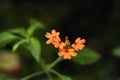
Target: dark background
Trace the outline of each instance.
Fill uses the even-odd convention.
[[[120,0],[1,0],[0,3],[0,31],[4,31],[5,30],[19,27],[23,27],[27,28],[29,24],[29,19],[33,18],[43,23],[46,27],[43,31],[42,35],[43,34],[47,31],[48,31],[54,28],[58,31],[60,31],[63,38],[67,35],[72,42],[79,36],[86,39],[86,46],[91,48],[97,51],[101,54],[103,58],[101,60],[94,64],[87,66],[78,66],[74,67],[74,68],[81,69],[77,71],[83,76],[81,76],[81,80],[117,80],[120,76],[120,68],[119,70],[120,64],[120,59],[112,55],[112,50],[118,46],[120,45]],[[73,66],[66,69],[68,70],[62,71],[65,73],[72,68]],[[38,32],[37,36],[39,37],[39,33],[41,36],[41,31],[38,30]],[[67,67],[71,65],[67,64],[63,63],[63,64],[67,66]],[[79,74],[76,78],[76,80],[79,79]],[[94,75],[90,74],[94,71]],[[65,66],[59,65],[63,68]],[[69,75],[72,73],[68,74]]]

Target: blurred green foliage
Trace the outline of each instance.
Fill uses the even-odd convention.
[[[118,48],[113,49],[113,55],[119,58],[120,56],[120,46],[116,47]]]
[[[17,39],[17,36],[10,34],[12,33],[6,32],[4,32],[0,34],[1,39],[0,42],[0,47],[3,47],[8,43],[14,40],[15,39]]]
[[[24,28],[8,30],[7,32],[5,31],[0,34],[2,36],[0,36],[2,39],[0,42],[2,46],[4,41],[4,45],[7,45],[9,40],[9,44],[10,43],[15,39],[16,39],[16,43],[14,43],[12,50],[14,52],[16,52],[18,49],[20,45],[22,45],[28,49],[28,50],[32,55],[39,64],[40,62],[42,69],[43,67],[43,70],[47,70],[45,71],[49,70],[49,65],[50,67],[50,69],[55,65],[56,61],[58,62],[56,59],[55,63],[47,65],[44,60],[46,59],[42,58],[41,60],[41,51],[42,47],[40,41],[37,39],[33,37],[33,34],[37,28],[41,28],[41,27],[42,25],[42,27],[43,29],[43,25],[40,23],[34,20],[31,20],[33,21],[29,23],[31,24],[30,26],[26,31]],[[88,65],[94,63],[99,59],[100,59],[101,55],[96,52],[88,48],[85,48],[84,50],[76,52],[78,53],[78,56],[77,57],[72,59],[74,62],[81,64],[79,65]],[[71,78],[64,75],[62,75],[57,72],[53,70],[50,70],[51,73],[56,74],[56,76],[58,76],[60,80],[72,80]],[[22,80],[24,80],[29,79],[29,75],[28,77],[22,78]],[[39,73],[39,74],[43,73],[40,71],[41,73]],[[31,75],[30,78],[32,78]],[[37,73],[35,73],[36,74],[37,76]],[[21,52],[20,50],[19,52]],[[44,71],[43,72],[44,73]]]
[[[81,51],[76,52],[78,53],[77,57],[73,58],[73,61],[79,64],[84,65],[89,65],[94,63],[100,59],[101,57],[101,55],[95,51],[88,48],[86,48]]]
[[[86,65],[80,65],[76,64],[72,65],[71,61],[64,62],[66,63],[60,63],[66,65],[67,69],[65,70],[60,70],[58,71],[64,71],[61,73],[68,73],[68,75],[74,77],[75,80],[81,80],[79,79],[86,80],[114,80],[119,79],[120,70],[120,66],[119,61],[120,63],[119,54],[119,48],[115,48],[120,45],[120,36],[119,38],[120,32],[120,5],[119,7],[120,1],[118,0],[76,0],[66,1],[44,0],[38,0],[40,1],[32,0],[28,1],[20,0],[22,1],[16,0],[1,0],[0,3],[0,32],[1,30],[0,39],[0,46],[1,50],[6,49],[11,49],[11,44],[15,44],[16,45],[13,49],[13,50],[20,49],[17,51],[21,51],[22,60],[24,61],[24,68],[22,73],[21,71],[21,76],[26,75],[35,71],[39,70],[39,66],[37,65],[33,65],[35,64],[34,59],[30,56],[28,51],[23,47],[22,42],[17,36],[24,38],[26,37],[26,33],[33,32],[31,31],[26,31],[26,28],[28,28],[30,19],[33,18],[38,20],[38,22],[41,21],[47,27],[43,30],[37,31],[35,31],[34,38],[36,37],[41,40],[39,40],[42,46],[41,55],[45,60],[46,64],[47,63],[54,61],[56,57],[56,49],[55,49],[51,46],[49,46],[45,45],[45,40],[44,36],[45,32],[53,28],[57,29],[61,31],[62,37],[68,35],[71,42],[75,38],[79,36],[84,37],[87,41],[86,46],[93,50],[93,54],[97,52],[98,54],[99,52],[102,57],[100,60],[95,63],[91,63],[92,64]],[[67,70],[73,70],[71,69],[75,70],[79,71],[74,74]],[[8,30],[10,32],[4,32],[2,31]],[[82,57],[81,59],[86,63]],[[94,62],[94,58],[89,60],[93,60],[93,62]],[[61,66],[56,66],[56,68],[58,67],[59,68]],[[17,40],[21,41],[19,42],[15,41]],[[81,52],[78,54],[82,54]],[[30,71],[28,70],[33,69]]]
[[[18,29],[8,30],[8,32],[4,33],[6,32],[1,33],[0,36],[2,38],[0,42],[2,46],[3,45],[4,45],[8,43],[9,40],[9,43],[15,39],[19,39],[18,42],[16,42],[13,46],[13,51],[16,51],[19,46],[23,44],[32,54],[34,58],[35,58],[38,63],[39,61],[41,50],[40,44],[41,45],[40,43],[36,38],[32,37],[32,36],[36,29],[41,28],[43,28],[43,25],[40,23],[34,20],[30,20],[30,27],[26,30],[23,28],[19,29],[18,27]]]

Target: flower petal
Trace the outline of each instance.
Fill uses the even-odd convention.
[[[60,51],[59,53],[58,51],[58,56],[63,56],[64,54],[64,52]]]
[[[69,52],[73,52],[75,50],[73,49],[68,49]]]
[[[64,54],[64,59],[71,59],[71,56],[68,54]]]
[[[81,43],[85,43],[86,41],[87,40],[83,39],[82,38]]]
[[[56,34],[56,30],[54,29],[51,31],[52,35]]]
[[[49,40],[46,41],[46,44],[50,44],[52,42],[50,38]]]
[[[79,36],[75,41],[75,42],[79,42],[81,38]]]
[[[78,55],[74,52],[71,52],[70,55],[72,56],[76,56]]]
[[[51,34],[47,32],[45,36],[47,38],[51,38],[53,36]]]

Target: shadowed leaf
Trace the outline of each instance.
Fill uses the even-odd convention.
[[[18,37],[8,32],[2,32],[4,33],[0,33],[0,47],[4,47],[5,45],[18,38]]]
[[[30,51],[32,55],[38,63],[40,59],[41,47],[40,42],[35,38],[31,38],[30,41],[26,46],[26,48]]]
[[[85,48],[82,50],[77,52],[77,56],[71,59],[73,60],[73,61],[81,65],[88,65],[94,63],[100,59],[101,57],[101,55],[95,51],[89,48]]]

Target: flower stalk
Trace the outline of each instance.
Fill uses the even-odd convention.
[[[53,68],[56,64],[63,60],[63,58],[62,57],[58,57],[50,66],[48,66],[47,70],[49,70]]]
[[[40,71],[36,72],[25,77],[20,80],[28,80],[38,75],[40,75],[46,72],[44,71]]]
[[[58,57],[52,64],[48,66],[45,70],[36,72],[25,77],[20,80],[28,80],[36,76],[44,74],[48,74],[47,75],[49,78],[51,80],[51,78],[50,73],[49,73],[52,68],[58,63],[64,59],[62,57]]]

